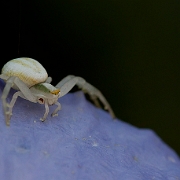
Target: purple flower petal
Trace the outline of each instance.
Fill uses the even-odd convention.
[[[106,112],[94,106],[86,100],[82,92],[71,93],[58,100],[62,105],[62,109],[59,113],[58,117],[52,117],[49,115],[45,123],[38,120],[44,115],[44,106],[39,104],[32,103],[23,99],[18,98],[13,110],[10,127],[5,126],[1,100],[0,103],[0,179],[3,180],[68,180],[148,180],[152,179],[159,180],[176,180],[180,179],[180,160],[176,153],[161,140],[152,130],[146,129],[140,129],[119,120],[112,120],[111,116]],[[0,81],[0,97],[2,93],[3,85]],[[12,90],[7,100],[12,97]],[[51,106],[50,113],[51,113],[55,107]]]

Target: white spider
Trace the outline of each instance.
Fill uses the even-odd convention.
[[[89,94],[91,98],[94,102],[96,106],[100,107],[97,98],[101,101],[105,107],[109,112],[113,118],[115,117],[114,113],[109,104],[105,98],[100,91],[90,84],[86,82],[83,78],[74,76],[75,75],[69,75],[60,81],[55,87],[51,84],[52,78],[48,76],[47,72],[41,64],[37,61],[33,59],[29,58],[18,58],[12,60],[8,62],[3,66],[1,75],[0,76],[1,79],[5,80],[6,84],[2,94],[2,99],[5,117],[7,127],[10,125],[10,119],[12,115],[12,110],[18,96],[35,103],[45,104],[45,115],[40,119],[44,122],[49,112],[49,105],[57,104],[57,107],[52,114],[52,116],[58,116],[57,112],[61,109],[61,105],[58,101],[58,99],[66,94],[76,85],[80,88],[85,92]],[[11,88],[12,87],[18,91],[13,95],[11,102],[8,104],[6,100],[7,97]]]

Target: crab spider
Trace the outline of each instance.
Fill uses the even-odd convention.
[[[52,116],[58,116],[57,112],[61,109],[61,105],[58,101],[59,98],[65,95],[76,85],[80,88],[85,92],[89,94],[91,99],[93,100],[96,106],[100,107],[99,103],[97,99],[101,101],[105,108],[110,113],[113,118],[115,117],[114,113],[109,104],[105,98],[99,90],[90,84],[86,82],[83,78],[74,76],[75,75],[69,75],[60,81],[55,87],[51,84],[52,78],[48,76],[46,71],[42,65],[37,61],[33,59],[29,58],[17,58],[8,62],[4,65],[2,69],[2,73],[0,74],[0,78],[4,80],[6,84],[2,94],[2,99],[5,118],[6,124],[8,126],[10,125],[10,121],[12,114],[12,110],[18,96],[25,99],[35,103],[45,104],[45,111],[44,115],[41,119],[41,121],[45,121],[49,112],[49,105],[58,105],[52,114]],[[11,87],[18,90],[13,96],[11,102],[7,103],[6,99],[10,91]]]

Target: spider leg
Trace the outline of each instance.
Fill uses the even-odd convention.
[[[59,89],[60,89],[61,95],[61,97],[67,94],[78,82],[78,78],[74,76],[70,75],[66,77],[59,82],[55,87]]]
[[[14,94],[10,103],[8,103],[10,104],[6,103],[6,109],[3,111],[5,112],[6,124],[8,127],[10,125],[10,121],[12,114],[12,110],[14,105],[16,101],[18,96],[19,96],[25,99],[25,98],[21,92],[19,91],[15,93]]]
[[[76,85],[80,88],[86,93],[88,93],[95,104],[96,105],[99,107],[100,107],[100,105],[97,99],[99,99],[102,103],[107,111],[109,111],[109,112],[114,119],[115,117],[115,115],[110,105],[106,99],[100,91],[96,88],[84,80],[83,78],[74,76],[73,75],[69,75],[60,81],[60,82],[55,86],[61,90],[61,97],[68,93],[72,88]]]
[[[45,83],[49,83],[49,85],[52,81],[52,78],[50,77],[48,77],[45,82]]]
[[[54,103],[58,106],[57,107],[51,115],[52,117],[57,116],[58,116],[58,113],[57,113],[61,108],[61,104],[58,102]]]
[[[6,83],[5,87],[3,91],[2,95],[1,99],[2,97],[3,108],[5,117],[6,125],[9,126],[10,124],[10,118],[12,114],[13,113],[9,112],[9,105],[6,100],[6,99],[13,84],[14,80],[14,78],[9,78]]]
[[[6,84],[2,94],[2,98],[4,113],[7,127],[8,126],[10,125],[10,119],[12,115],[12,110],[14,105],[16,101],[18,96],[19,96],[32,102],[37,102],[37,98],[32,94],[30,90],[25,83],[24,83],[17,77],[13,76],[6,79]],[[6,100],[6,99],[8,95],[10,90],[12,86],[16,87],[19,91],[14,94],[10,103],[9,105]],[[1,76],[0,78],[2,78]]]
[[[42,119],[41,117],[40,119],[43,123],[46,119],[49,112],[49,107],[47,101],[45,101],[45,113]]]
[[[73,75],[69,75],[67,76],[60,81],[56,86],[56,88],[60,88],[66,83],[70,80],[76,76]]]

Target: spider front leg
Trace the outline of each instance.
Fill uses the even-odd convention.
[[[21,96],[21,92],[19,91],[17,92],[13,95],[13,96],[11,101],[9,105],[5,100],[3,103],[4,108],[4,112],[5,116],[6,124],[8,127],[10,125],[10,121],[12,114],[12,110],[14,105],[16,101],[18,96]]]
[[[30,90],[27,86],[26,84],[25,84],[17,77],[12,76],[7,79],[6,80],[6,84],[4,89],[2,95],[3,108],[5,117],[6,125],[9,126],[10,124],[10,119],[12,115],[12,110],[14,105],[16,101],[18,96],[19,96],[32,102],[37,102],[36,97],[32,94]],[[17,92],[13,95],[13,96],[11,101],[9,105],[9,103],[7,103],[6,99],[8,95],[10,90],[13,86],[17,87],[15,88],[21,90]]]
[[[10,104],[7,103],[6,99],[8,95],[14,81],[14,78],[9,78],[7,82],[6,83],[5,87],[3,91],[1,99],[2,99],[3,107],[4,114],[6,123],[7,126],[11,125],[10,124],[10,119],[12,115],[12,107],[10,110]]]
[[[73,75],[69,75],[60,81],[56,86],[58,88],[60,88],[61,92],[61,97],[68,93],[72,88],[76,85],[80,88],[85,92],[88,93],[95,104],[96,106],[100,107],[100,105],[97,99],[99,99],[103,104],[105,109],[110,113],[113,118],[115,118],[115,115],[110,105],[106,99],[100,91],[96,88],[84,80],[83,78],[74,76]]]
[[[40,119],[43,123],[46,119],[49,113],[49,106],[47,100],[46,100],[44,104],[45,104],[45,113],[42,119],[41,117]],[[59,102],[57,102],[54,104],[58,106],[57,107],[51,115],[52,117],[57,116],[58,116],[57,112],[61,109],[61,106]]]
[[[61,111],[61,104],[58,102],[57,102],[54,104],[58,106],[57,107],[51,115],[52,117],[57,116],[58,116],[58,113],[57,113],[60,109]]]
[[[46,100],[45,102],[45,113],[42,119],[41,117],[40,119],[43,123],[46,119],[49,112],[49,106]]]

